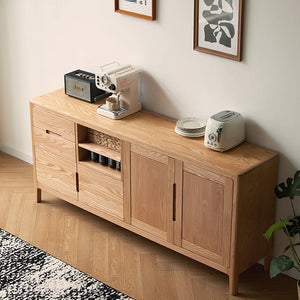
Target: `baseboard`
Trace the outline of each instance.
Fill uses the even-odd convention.
[[[4,152],[8,154],[26,162],[30,164],[33,164],[33,159],[32,154],[29,154],[18,150],[12,147],[0,144],[0,151]]]

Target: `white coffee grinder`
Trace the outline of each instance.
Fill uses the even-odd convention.
[[[98,114],[114,119],[121,119],[138,111],[141,110],[142,107],[138,100],[138,76],[141,71],[130,65],[120,65],[115,62],[100,67],[100,72],[96,73],[95,80],[97,88],[104,90],[108,92],[112,93],[112,95],[106,99],[106,103],[98,106],[97,111]]]

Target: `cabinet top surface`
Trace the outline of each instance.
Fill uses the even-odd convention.
[[[139,112],[120,120],[113,120],[97,114],[97,108],[101,102],[95,103],[90,103],[76,99],[65,95],[63,88],[30,100],[31,103],[65,116],[75,122],[129,142],[144,146],[181,160],[196,161],[214,170],[233,176],[242,174],[262,163],[277,156],[277,153],[245,142],[237,147],[222,153],[206,148],[203,142],[203,137],[199,138],[189,138],[178,135],[174,130],[176,124],[176,120],[165,117],[143,110]]]

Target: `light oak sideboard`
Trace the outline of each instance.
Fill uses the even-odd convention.
[[[274,152],[245,142],[231,150],[221,153],[206,148],[203,144],[203,138],[185,138],[173,132],[177,121],[144,110],[120,120],[112,120],[97,114],[97,104],[88,103],[68,96],[61,89],[30,100],[35,182],[37,201],[41,202],[41,191],[44,190],[60,198],[109,221],[229,275],[229,292],[237,295],[239,274],[264,257],[267,269],[271,258],[272,245],[264,239],[263,234],[273,222],[274,218],[275,199],[273,189],[276,184],[278,155]],[[91,160],[91,153],[103,155],[121,164],[121,171]]]

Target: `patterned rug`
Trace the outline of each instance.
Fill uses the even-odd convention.
[[[126,300],[131,298],[97,280],[90,276],[65,263],[3,230],[0,228],[0,299],[3,300],[48,299],[79,299],[90,300],[94,299],[107,300]]]

